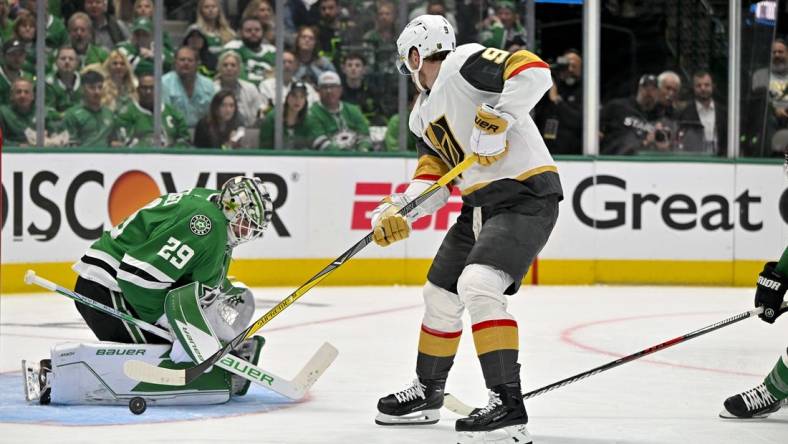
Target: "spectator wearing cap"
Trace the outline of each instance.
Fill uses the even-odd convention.
[[[132,21],[126,25],[131,27],[136,19],[141,18],[147,18],[152,23],[154,20],[155,5],[153,0],[136,0],[133,5],[132,14]],[[164,32],[162,36],[165,50],[172,54],[173,52],[173,44],[169,33]]]
[[[117,44],[129,39],[130,35],[124,24],[112,15],[108,13],[108,7],[107,0],[85,0],[84,9],[86,13],[92,21],[94,33],[93,38],[93,43],[109,51],[114,48]]]
[[[193,49],[197,55],[198,61],[198,67],[197,72],[207,77],[213,77],[215,73],[218,61],[217,55],[211,51],[208,45],[208,39],[200,28],[195,24],[189,26],[183,38],[182,45]]]
[[[51,14],[49,8],[55,8],[55,6],[49,4],[55,2],[45,2],[45,9],[47,10],[46,25],[46,31],[45,44],[47,48],[56,49],[67,43],[68,39],[68,35],[64,21],[60,16]],[[20,4],[24,5],[24,9],[29,12],[35,21],[35,16],[37,9],[36,0],[25,0]],[[17,20],[20,14],[17,13]]]
[[[123,146],[134,147],[154,147],[154,122],[153,118],[154,100],[154,86],[156,79],[152,72],[144,72],[139,75],[137,91],[138,101],[128,103],[116,113],[116,119],[118,130],[118,137]],[[183,116],[179,111],[169,104],[162,104],[161,120],[162,126],[160,147],[184,147],[191,146],[189,129]]]
[[[77,70],[79,62],[76,52],[71,46],[63,46],[56,51],[55,64],[56,70],[46,77],[46,91],[45,98],[47,105],[53,107],[57,112],[62,113],[82,100],[81,91],[81,76]]]
[[[241,56],[234,51],[230,50],[223,53],[219,56],[218,71],[214,79],[214,86],[217,91],[222,90],[227,90],[232,91],[235,96],[238,107],[238,111],[243,125],[246,127],[257,127],[258,111],[263,100],[258,88],[252,83],[246,80],[241,79],[240,75],[242,68],[242,64]]]
[[[549,150],[553,154],[582,154],[582,126],[583,104],[582,73],[582,59],[577,50],[569,49],[550,66],[554,82],[550,90],[540,101],[535,108],[535,121]]]
[[[150,19],[146,17],[140,17],[135,19],[131,28],[132,35],[131,40],[120,43],[117,48],[128,60],[132,68],[135,73],[144,72],[153,72],[154,66],[153,29],[153,25]],[[173,56],[171,51],[165,47],[162,48],[163,62],[163,72],[171,71],[172,67]]]
[[[269,44],[263,42],[263,24],[257,17],[251,16],[243,19],[240,32],[241,39],[228,42],[224,47],[224,51],[231,50],[237,52],[240,56],[242,62],[243,72],[243,77],[257,86],[265,79],[272,74],[276,56],[276,48]]]
[[[381,126],[386,126],[387,120],[380,106],[381,102],[381,96],[385,90],[377,91],[372,90],[366,79],[366,68],[365,61],[361,55],[357,53],[350,53],[345,57],[341,66],[343,77],[343,83],[342,98],[345,102],[354,104],[359,107],[366,118],[372,125]]]
[[[299,62],[299,66],[294,76],[296,80],[302,81],[316,85],[318,78],[322,73],[327,71],[336,72],[336,69],[329,59],[319,54],[319,48],[317,44],[317,31],[312,27],[304,26],[298,29],[296,39],[295,54]]]
[[[2,47],[3,57],[2,65],[0,68],[0,103],[8,103],[10,96],[11,86],[15,80],[25,74],[22,68],[26,59],[26,50],[23,43],[18,40],[11,40],[4,43]]]
[[[68,20],[68,32],[70,45],[75,49],[80,61],[80,66],[85,66],[96,63],[102,63],[107,58],[109,51],[100,46],[93,45],[93,27],[92,22],[89,16],[82,12],[76,12]]]
[[[0,104],[0,130],[3,136],[4,146],[29,146],[35,144],[36,125],[36,117],[34,103],[35,96],[33,80],[27,77],[19,77],[12,83],[10,101]],[[58,125],[59,119],[57,113],[50,108],[46,108],[47,115],[45,120],[46,134],[52,134]]]
[[[194,127],[197,123],[208,111],[212,99],[215,93],[215,89],[212,81],[197,72],[197,59],[196,52],[189,47],[180,47],[176,53],[175,58],[175,70],[166,74],[162,77],[163,102],[174,106],[183,113],[187,123],[190,127]]]
[[[115,132],[116,128],[113,113],[106,107],[102,105],[104,76],[96,70],[91,69],[82,74],[83,102],[67,110],[63,119],[64,128],[68,133],[70,144],[79,147],[105,147],[120,145],[115,140]]]
[[[600,153],[614,155],[632,155],[644,150],[665,149],[669,147],[670,141],[656,135],[659,129],[657,124],[658,116],[656,109],[659,95],[658,84],[656,76],[649,74],[641,76],[639,81],[636,96],[610,100],[602,109],[600,120],[600,130],[602,136]]]
[[[283,75],[282,84],[283,90],[287,93],[295,81],[294,76],[299,67],[299,61],[293,51],[288,49],[284,49],[282,57],[283,63]],[[260,108],[260,113],[266,113],[274,105],[276,96],[276,77],[269,77],[260,83],[259,88],[262,98],[262,102]],[[319,101],[319,96],[315,88],[309,83],[303,82],[302,85],[304,85],[307,91],[307,101],[309,106]]]
[[[309,113],[309,106],[307,98],[307,84],[300,82],[294,82],[290,87],[284,101],[283,126],[283,144],[282,149],[291,150],[301,150],[312,149],[313,142],[320,134],[320,127]],[[275,112],[271,111],[266,116],[263,122],[259,136],[259,148],[264,149],[274,149]]]
[[[506,49],[506,43],[511,40],[517,35],[526,37],[526,31],[521,23],[514,1],[502,0],[497,2],[495,10],[495,15],[490,16],[484,21],[482,30],[479,38],[482,45],[502,49]]]
[[[313,104],[309,111],[318,126],[320,135],[314,142],[314,147],[319,150],[346,150],[369,151],[371,147],[370,135],[368,122],[359,108],[355,105],[341,101],[342,91],[341,79],[337,73],[331,71],[322,73],[318,79],[318,92],[320,96],[320,102]]]

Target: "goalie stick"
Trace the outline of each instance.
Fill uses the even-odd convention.
[[[561,380],[538,389],[522,394],[524,400],[528,399],[592,376],[673,346],[686,341],[703,335],[746,319],[760,315],[764,311],[763,307],[759,307],[739,314],[689,333],[658,344],[576,375]],[[464,416],[469,416],[481,410],[470,406],[447,392],[444,397],[444,407],[451,411]],[[782,304],[783,308],[788,307],[788,301]]]
[[[301,370],[293,380],[287,380],[236,356],[228,354],[216,362],[217,366],[237,375],[260,385],[293,400],[300,400],[334,360],[338,353],[337,349],[328,343],[324,343]],[[172,342],[173,338],[168,331],[93,300],[36,275],[33,270],[28,270],[24,278],[25,283],[29,285],[36,285],[57,293],[109,315],[125,321],[153,334]]]
[[[202,362],[190,368],[174,370],[156,367],[141,361],[127,361],[124,367],[124,371],[129,378],[145,382],[167,385],[179,386],[187,384],[195,379],[232,349],[236,347],[244,340],[252,335],[330,274],[367,246],[374,240],[372,231],[349,249],[321,270],[261,317],[222,348]],[[426,190],[399,210],[398,214],[405,215],[421,204],[443,186],[447,185],[464,171],[478,160],[477,155],[470,155],[445,174]]]

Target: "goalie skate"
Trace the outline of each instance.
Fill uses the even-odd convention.
[[[28,402],[36,402],[42,405],[48,405],[50,402],[51,385],[49,379],[51,372],[51,361],[48,359],[43,359],[38,363],[22,360],[22,369],[25,397]]]
[[[440,419],[439,411],[443,403],[443,392],[445,381],[441,380],[426,380],[422,382],[417,377],[410,386],[401,391],[389,395],[380,399],[378,403],[378,414],[375,421],[377,425],[424,425],[437,423]]]
[[[724,419],[763,419],[778,411],[785,402],[777,399],[770,393],[764,384],[760,384],[759,386],[730,397],[724,403],[724,409],[720,412],[719,416]]]
[[[232,353],[241,358],[254,365],[258,364],[262,348],[265,343],[265,339],[261,336],[254,336],[242,342],[238,348]],[[231,377],[232,386],[231,393],[235,396],[244,396],[248,391],[251,384],[251,380],[234,374]]]

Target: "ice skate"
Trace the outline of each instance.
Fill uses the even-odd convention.
[[[245,340],[241,344],[232,354],[237,356],[256,366],[258,363],[262,348],[265,343],[265,339],[261,336],[254,336]],[[232,375],[232,385],[231,392],[233,396],[242,396],[246,394],[251,384],[251,380],[242,377],[237,375]]]
[[[420,381],[417,377],[410,386],[401,391],[389,395],[380,399],[378,403],[378,414],[375,421],[377,425],[413,425],[434,424],[438,422],[440,418],[439,410],[443,404],[445,380],[428,380]]]
[[[762,419],[767,417],[771,414],[777,412],[785,402],[777,399],[769,392],[764,384],[760,384],[759,386],[728,398],[724,403],[724,409],[720,412],[719,417],[726,419]]]
[[[44,359],[38,363],[22,360],[22,370],[24,381],[25,398],[29,402],[36,402],[42,405],[48,405],[50,401],[51,384],[49,380],[51,373],[51,359]]]
[[[457,420],[455,428],[458,433],[457,441],[461,444],[482,443],[501,443],[532,444],[532,439],[526,428],[528,420],[521,393],[520,382],[497,385],[489,391],[489,401],[486,407],[468,417]]]

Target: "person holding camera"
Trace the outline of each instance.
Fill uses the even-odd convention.
[[[659,93],[657,77],[651,74],[645,74],[639,79],[636,97],[614,99],[607,103],[602,110],[600,121],[601,142],[600,147],[600,154],[619,155],[632,155],[642,151],[666,151],[670,148],[674,134],[672,125],[666,120],[660,121],[657,108]]]
[[[574,49],[568,49],[550,66],[554,83],[550,90],[541,100],[535,109],[535,121],[543,137],[548,148],[552,154],[582,154],[582,127],[583,105],[582,72],[582,59],[578,51]]]

